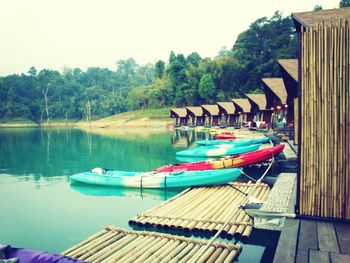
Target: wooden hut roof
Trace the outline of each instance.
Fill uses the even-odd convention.
[[[179,117],[186,117],[187,115],[187,113],[186,108],[173,108],[169,110]]]
[[[201,105],[201,107],[202,107],[207,111],[213,116],[218,116],[219,114],[219,109],[218,105],[214,104],[216,105]]]
[[[199,117],[203,115],[203,108],[199,106],[195,107],[186,107],[186,109],[194,114],[194,116]]]
[[[296,59],[279,59],[278,62],[279,63],[281,67],[283,67],[288,74],[297,82],[298,82],[298,60]]]
[[[230,102],[217,102],[217,105],[222,108],[228,113],[226,114],[234,114],[235,112],[235,107],[232,101]]]
[[[262,78],[263,83],[280,99],[282,104],[286,104],[287,100],[287,91],[286,89],[282,78]]]
[[[242,108],[243,112],[248,113],[251,111],[251,105],[248,99],[232,99],[233,102],[241,108]]]
[[[311,27],[319,23],[325,22],[326,23],[330,23],[339,21],[340,19],[349,18],[350,18],[350,7],[343,7],[343,8],[324,10],[313,11],[296,13],[292,13],[292,17],[295,23],[296,27],[296,28],[299,32],[300,30],[301,25],[305,27]]]
[[[265,110],[267,106],[267,104],[266,95],[264,94],[246,94],[247,97],[255,103],[257,104],[260,110]]]

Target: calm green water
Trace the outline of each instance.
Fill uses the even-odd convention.
[[[55,129],[18,128],[8,129],[2,128],[0,134],[0,243],[9,244],[14,246],[32,248],[56,253],[60,252],[73,245],[107,225],[114,225],[129,229],[128,220],[140,213],[157,205],[181,191],[180,189],[170,191],[156,190],[147,191],[90,187],[70,183],[68,176],[83,171],[96,167],[114,168],[119,170],[134,171],[147,171],[164,164],[175,163],[175,152],[190,144],[196,139],[203,139],[208,135],[203,135],[183,137],[178,131],[174,134],[167,132],[152,134],[148,136],[127,134],[122,136],[113,134],[109,130],[108,135],[99,135],[75,129],[67,129],[63,128]],[[262,256],[266,251],[264,245],[259,243],[254,245],[245,245],[239,258],[239,262],[259,262]]]

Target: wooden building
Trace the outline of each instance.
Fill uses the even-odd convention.
[[[170,109],[170,118],[173,118],[173,123],[175,127],[178,127],[183,125],[187,125],[188,121],[187,112],[186,108],[174,108]]]
[[[235,122],[236,124],[236,119],[237,115],[235,113],[235,107],[232,101],[230,102],[217,102],[217,104],[219,108],[219,116],[221,116],[221,126],[224,126],[226,123],[226,126],[234,126]]]
[[[294,116],[288,120],[293,123],[294,135],[294,144],[297,144],[298,138],[298,59],[279,59],[278,61],[283,80],[288,94],[287,99],[287,103],[288,107],[287,112],[287,116]]]
[[[201,105],[205,119],[205,126],[210,127],[214,125],[218,125],[219,123],[219,109],[218,105],[214,104],[216,105]]]
[[[238,118],[237,122],[240,124],[242,124],[242,122],[248,122],[253,120],[253,115],[251,112],[251,105],[248,99],[244,98],[245,99],[232,99],[233,102],[235,106],[235,112],[238,116]]]
[[[350,76],[350,26],[350,8],[335,9],[291,14],[299,34],[300,50],[299,69],[299,132],[299,162],[297,207],[296,211],[301,216],[343,219],[350,220]]]
[[[204,125],[204,120],[203,111],[202,107],[198,106],[196,107],[186,107],[187,112],[187,116],[189,119],[189,124],[192,126],[200,126]]]
[[[287,92],[282,78],[263,78],[262,80],[267,102],[267,108],[272,109],[271,122],[273,127],[277,123],[282,123],[284,119],[286,122],[291,121],[292,116],[287,116],[287,110],[289,105],[287,103]]]
[[[253,116],[254,121],[258,121],[262,122],[263,121],[268,124],[270,122],[271,118],[271,114],[272,112],[270,108],[267,108],[267,104],[266,95],[264,94],[246,94],[247,97],[251,105],[251,112]]]

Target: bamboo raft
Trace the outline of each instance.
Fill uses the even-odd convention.
[[[194,188],[188,189],[158,206],[142,214],[138,215],[129,221],[129,225],[148,228],[160,228],[166,230],[173,230],[202,235],[215,234],[231,215],[232,208],[238,204],[242,205],[246,204],[244,200],[246,196],[244,193],[248,193],[255,186],[252,182],[247,183],[231,183],[227,185],[208,187]],[[239,237],[248,238],[252,231],[253,227],[253,222],[250,216],[245,213],[242,209],[238,209],[236,214],[225,228],[221,236],[228,238]],[[270,189],[267,184],[261,184],[253,191],[252,196],[262,201],[268,196]]]
[[[91,263],[130,262],[128,263],[167,262],[190,262],[201,252],[208,243],[207,241],[197,240],[171,235],[157,233],[153,232],[137,231],[130,231],[114,227],[107,227],[92,236],[63,252],[64,255]],[[233,259],[241,252],[241,246],[237,244],[232,244],[220,242],[215,242],[200,258],[197,262],[233,262]]]

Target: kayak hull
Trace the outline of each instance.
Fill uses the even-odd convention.
[[[255,144],[263,143],[267,143],[271,140],[270,139],[266,137],[262,137],[260,138],[248,139],[236,141],[228,140],[206,140],[196,141],[197,146],[198,145],[205,146],[212,146],[226,144],[240,146],[245,146]]]
[[[277,155],[285,149],[283,144],[277,146],[259,150],[247,153],[242,154],[228,158],[224,158],[220,160],[208,161],[204,161],[188,163],[184,163],[177,165],[168,165],[160,167],[153,171],[160,172],[188,171],[218,169],[239,167],[262,162],[271,158]]]
[[[134,172],[112,171],[107,171],[103,174],[89,172],[81,173],[70,176],[71,181],[94,185],[123,187],[140,188],[176,188],[181,187],[202,186],[222,184],[232,181],[239,177],[241,173],[241,169],[233,168],[232,169],[218,170],[213,170],[195,171],[155,173],[153,172],[144,173]]]
[[[218,140],[231,140],[236,139],[236,136],[233,134],[227,134],[223,133],[225,134],[219,134],[214,137]]]
[[[234,145],[230,145],[224,144],[225,145],[209,146],[200,146],[193,148],[177,152],[175,156],[184,156],[205,157],[219,157],[229,155],[235,155],[253,151],[258,150],[261,144],[257,144],[245,146],[240,146],[238,147]]]

